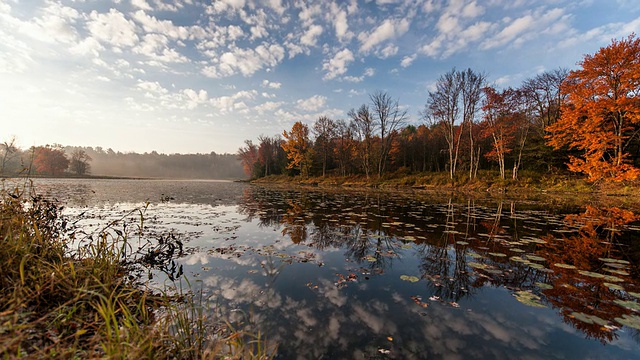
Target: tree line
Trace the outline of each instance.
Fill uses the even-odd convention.
[[[0,176],[32,175],[51,176],[85,176],[91,174],[102,176],[201,179],[239,179],[245,177],[236,154],[217,154],[213,152],[206,154],[163,154],[153,151],[149,153],[121,152],[99,147],[74,147],[57,144],[40,146],[35,146],[25,150],[19,148],[16,144],[16,139],[12,138],[0,144]]]
[[[451,179],[462,176],[476,178],[479,169],[495,170],[501,179],[518,179],[519,172],[523,169],[544,173],[554,173],[568,170],[586,175],[590,181],[624,181],[637,179],[640,174],[640,40],[633,34],[621,40],[616,40],[592,55],[586,55],[576,70],[559,69],[543,72],[526,80],[517,88],[501,88],[488,84],[485,74],[470,69],[449,71],[438,78],[433,91],[429,91],[418,124],[409,123],[407,113],[395,98],[380,90],[369,95],[369,102],[348,111],[347,119],[334,120],[322,115],[310,126],[298,120],[290,130],[274,136],[261,135],[256,143],[248,139],[238,151],[245,173],[253,178],[276,174],[315,176],[360,174],[380,177],[389,172],[447,172]]]

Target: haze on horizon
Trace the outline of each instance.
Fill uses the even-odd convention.
[[[280,134],[298,120],[310,125],[322,114],[335,119],[346,118],[347,111],[369,101],[367,96],[377,90],[386,91],[408,110],[412,124],[420,124],[419,114],[437,78],[454,67],[487,73],[489,82],[499,87],[515,86],[538,73],[560,67],[573,69],[583,56],[632,33],[640,33],[640,3],[628,0],[610,1],[478,1],[460,0],[446,1],[372,0],[329,1],[239,0],[198,1],[124,0],[99,1],[83,0],[48,0],[31,2],[0,0],[0,119],[3,141],[15,135],[21,148],[56,143],[71,146],[99,146],[120,151],[175,153],[235,153],[245,139]]]

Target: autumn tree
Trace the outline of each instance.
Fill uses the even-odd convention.
[[[54,176],[59,175],[67,169],[69,165],[69,160],[66,155],[61,146],[57,145],[47,145],[45,146],[40,146],[33,148],[33,163],[37,172],[42,174],[46,174]]]
[[[517,150],[513,162],[512,179],[517,179],[518,171],[520,167],[522,157],[522,153],[526,140],[529,127],[526,111],[523,107],[523,97],[520,91],[509,88],[500,92],[491,87],[484,87],[485,98],[482,109],[483,113],[484,126],[482,132],[483,136],[492,138],[493,149],[484,156],[497,162],[499,167],[501,180],[506,178],[506,155]]]
[[[340,173],[343,177],[347,175],[347,169],[351,167],[353,160],[356,147],[356,143],[354,139],[354,129],[344,120],[337,120],[335,128],[335,134],[333,150],[335,158],[338,164]]]
[[[326,173],[328,159],[332,153],[332,146],[331,148],[332,141],[335,135],[336,127],[335,121],[325,116],[320,116],[313,126],[313,131],[315,135],[315,143],[322,160],[322,176],[324,177]]]
[[[258,138],[259,143],[257,153],[258,161],[259,163],[261,176],[266,176],[280,173],[282,165],[281,165],[285,156],[282,149],[282,140],[279,136],[269,137],[261,134]]]
[[[245,140],[245,146],[239,148],[238,153],[238,157],[240,160],[244,171],[246,175],[252,178],[258,177],[259,175],[255,173],[255,167],[258,162],[258,147],[250,140]]]
[[[309,127],[298,120],[293,126],[290,132],[284,131],[283,134],[285,140],[281,145],[285,152],[289,160],[288,169],[297,169],[302,176],[309,176],[312,163],[312,143],[309,137]]]
[[[70,170],[77,175],[87,175],[90,171],[90,166],[89,162],[93,159],[82,149],[78,148],[73,150],[71,154],[71,158],[69,166]]]
[[[616,181],[637,179],[640,174],[640,170],[628,161],[627,147],[640,133],[640,40],[633,34],[622,40],[613,40],[609,46],[602,48],[593,55],[586,55],[580,65],[580,69],[571,71],[561,90],[567,95],[567,101],[562,106],[560,119],[549,127],[550,135],[548,135],[549,144],[557,150],[565,146],[582,152],[581,156],[571,156],[568,166],[571,171],[585,173],[592,182],[601,179]]]

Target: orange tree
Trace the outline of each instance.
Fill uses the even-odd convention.
[[[37,172],[41,174],[46,174],[56,176],[64,172],[68,167],[70,162],[65,153],[59,145],[50,146],[49,144],[45,146],[40,146],[33,148],[34,156],[33,163]]]
[[[288,159],[290,160],[287,169],[298,169],[303,176],[308,176],[312,165],[312,144],[309,135],[309,127],[298,120],[293,126],[290,132],[284,131],[283,135],[286,140],[281,145],[285,151]]]
[[[580,153],[580,156],[571,156],[568,166],[571,171],[585,173],[591,181],[604,180],[620,181],[637,179],[640,174],[640,170],[630,162],[627,148],[638,135],[640,128],[640,40],[632,34],[625,39],[613,42],[593,55],[586,55],[581,63],[581,69],[571,71],[561,89],[568,97],[562,108],[561,119],[548,127],[550,133],[547,137],[549,144],[557,150],[565,146]]]

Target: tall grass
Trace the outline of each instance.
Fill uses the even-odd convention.
[[[265,359],[273,356],[275,349],[265,349],[263,336],[234,331],[217,316],[209,300],[196,295],[189,289],[176,292],[155,292],[141,285],[132,272],[131,262],[126,261],[127,234],[120,231],[114,232],[106,228],[82,248],[72,252],[67,245],[74,239],[59,206],[52,202],[18,189],[1,189],[0,198],[0,357],[4,359],[19,358],[34,358],[187,359],[246,358]]]

